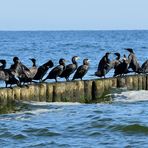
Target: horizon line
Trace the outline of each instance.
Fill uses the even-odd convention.
[[[13,30],[9,29],[11,30],[7,29],[9,30],[5,29],[3,29],[1,30],[0,28],[0,32],[10,31],[11,32],[16,31],[17,32],[21,31],[19,32],[23,31],[27,31],[25,32],[30,31],[148,31],[148,29],[50,29],[52,30],[48,29],[21,29],[23,30],[17,29],[19,30],[15,29],[17,30],[13,29],[15,30],[11,29]]]

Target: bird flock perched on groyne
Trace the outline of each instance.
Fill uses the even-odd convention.
[[[80,58],[77,56],[73,56],[72,59],[72,63],[67,65],[66,64],[66,60],[62,58],[59,61],[59,65],[55,66],[52,60],[48,60],[47,62],[42,65],[38,67],[36,65],[36,59],[33,58],[29,60],[33,61],[32,62],[32,66],[33,67],[29,68],[22,63],[18,57],[13,57],[13,63],[10,67],[10,68],[6,69],[6,60],[2,59],[0,61],[0,80],[5,82],[6,86],[6,88],[9,84],[11,88],[13,84],[20,86],[21,86],[27,83],[28,84],[34,82],[43,82],[47,80],[48,79],[55,79],[56,83],[58,81],[57,78],[65,78],[66,81],[70,81],[69,77],[73,74],[74,74],[72,79],[70,80],[72,81],[76,79],[81,79],[81,81],[87,72],[88,72],[89,68],[89,59],[85,59],[83,60],[83,64],[79,66],[78,65],[77,60]],[[116,52],[116,53],[107,52],[101,59],[98,64],[98,66],[97,70],[92,76],[102,77],[105,78],[105,75],[112,69],[114,69],[114,77],[120,76],[133,72],[140,74],[141,73],[148,73],[148,60],[146,60],[140,67],[140,65],[133,50],[134,49],[129,48],[125,49],[129,52],[129,54],[127,58],[125,54],[122,58],[120,54],[121,53]],[[109,57],[111,55],[109,54],[113,54],[117,57],[111,61]],[[50,68],[53,68],[48,72],[50,73],[47,73]]]

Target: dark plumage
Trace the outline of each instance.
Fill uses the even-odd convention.
[[[143,73],[148,73],[148,60],[147,60],[142,64],[141,68]]]
[[[0,68],[0,80],[4,81],[9,80],[9,76],[5,69],[6,65],[6,60],[0,60],[0,65],[1,63]]]
[[[95,75],[99,77],[100,77],[104,76],[105,79],[105,75],[114,67],[109,63],[111,63],[109,58],[109,54],[111,53],[107,52],[102,58],[99,63],[98,66],[97,72],[95,72]]]
[[[65,78],[67,82],[69,80],[69,76],[73,73],[74,73],[74,72],[77,68],[78,67],[77,60],[80,58],[78,56],[74,56],[73,58],[72,56],[72,64],[67,65],[66,68],[65,68],[60,76],[61,78]]]
[[[11,65],[10,69],[13,74],[14,75],[18,77],[19,77],[23,76],[21,75],[24,74],[24,70],[30,71],[29,70],[26,66],[21,63],[18,57],[14,57],[13,60],[14,63]]]
[[[42,79],[49,69],[50,67],[51,69],[54,65],[52,61],[50,59],[49,61],[38,67],[36,75],[34,76],[33,80],[37,80],[41,81]]]
[[[82,79],[87,72],[89,67],[89,60],[88,59],[84,59],[83,61],[83,65],[79,66],[75,74],[74,75],[72,80],[79,79],[79,77],[82,81]]]
[[[6,87],[7,87],[9,83],[11,88],[11,85],[15,84],[19,85],[19,82],[11,72],[11,70],[9,69],[5,69],[6,65],[6,61],[4,60],[0,60],[0,62],[2,65],[0,67],[0,80],[5,81]]]
[[[64,60],[63,58],[59,60],[59,65],[54,68],[50,71],[48,75],[43,81],[46,81],[48,79],[55,79],[56,83],[57,81],[57,77],[62,73],[65,66],[65,58]]]
[[[6,66],[6,60],[0,60],[0,70],[5,68]]]
[[[134,49],[129,48],[125,49],[131,53],[129,55],[128,58],[129,67],[127,68],[131,68],[134,72],[139,73],[141,73],[142,70],[141,69],[140,64],[139,64],[135,54],[133,50]]]
[[[128,59],[127,61],[125,54],[124,57],[122,61],[117,65],[116,65],[114,73],[114,77],[120,75],[120,76],[128,73],[128,65],[129,67]]]
[[[115,69],[121,62],[120,57],[121,57],[120,53],[113,53],[116,55],[116,59],[111,62],[114,68]]]
[[[19,76],[20,83],[24,82],[22,83],[32,82],[32,80],[36,74],[37,72],[36,60],[33,58],[29,60],[33,61],[32,62],[32,67],[28,69],[30,70],[26,70],[24,69],[22,74],[20,75],[22,76]]]

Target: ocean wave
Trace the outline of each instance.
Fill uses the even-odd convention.
[[[128,125],[116,125],[115,127],[115,125],[112,127],[111,128],[115,131],[119,131],[127,133],[140,134],[148,134],[148,127],[144,125],[136,124],[132,124]]]
[[[148,101],[148,91],[144,90],[140,90],[138,91],[129,91],[121,92],[120,94],[116,93],[115,93],[111,95],[114,102],[133,102],[144,101]]]
[[[54,131],[52,131],[47,128],[28,128],[22,131],[23,132],[28,133],[35,136],[47,136],[51,137],[55,136],[59,136],[62,134]]]
[[[52,105],[59,106],[63,106],[68,105],[66,106],[71,105],[81,105],[81,103],[77,102],[42,102],[28,101],[23,101],[22,103],[36,106],[40,105],[41,106],[45,106]]]

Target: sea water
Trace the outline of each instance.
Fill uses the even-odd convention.
[[[26,107],[23,111],[10,114],[0,114],[0,147],[21,148],[27,147],[32,148],[39,148],[41,147],[46,148],[54,147],[73,148],[77,147],[84,148],[102,148],[137,147],[139,148],[144,147],[148,147],[148,101],[148,91],[140,90],[142,91],[131,91],[124,90],[109,94],[110,101],[93,104],[66,103],[26,102],[22,102]],[[37,65],[40,65],[50,59],[57,65],[60,58],[65,58],[70,64],[71,57],[75,55],[79,56],[81,58],[78,62],[80,66],[84,58],[87,58],[91,60],[90,64],[90,68],[84,79],[90,79],[97,78],[92,75],[96,71],[99,60],[107,51],[118,52],[128,55],[128,52],[124,49],[128,47],[133,48],[137,56],[139,63],[142,64],[147,58],[148,54],[147,49],[148,51],[148,31],[47,31],[29,32],[31,31],[23,32],[6,32],[0,32],[0,59],[6,59],[8,64],[7,65],[8,69],[12,63],[13,56],[18,56],[24,64],[31,67],[31,63],[28,58],[37,58]],[[113,75],[113,71],[108,73],[107,77],[111,77]],[[112,54],[109,58],[113,59],[116,57]],[[64,79],[57,79],[60,81],[64,81]],[[1,81],[1,85],[4,86],[4,85]]]

